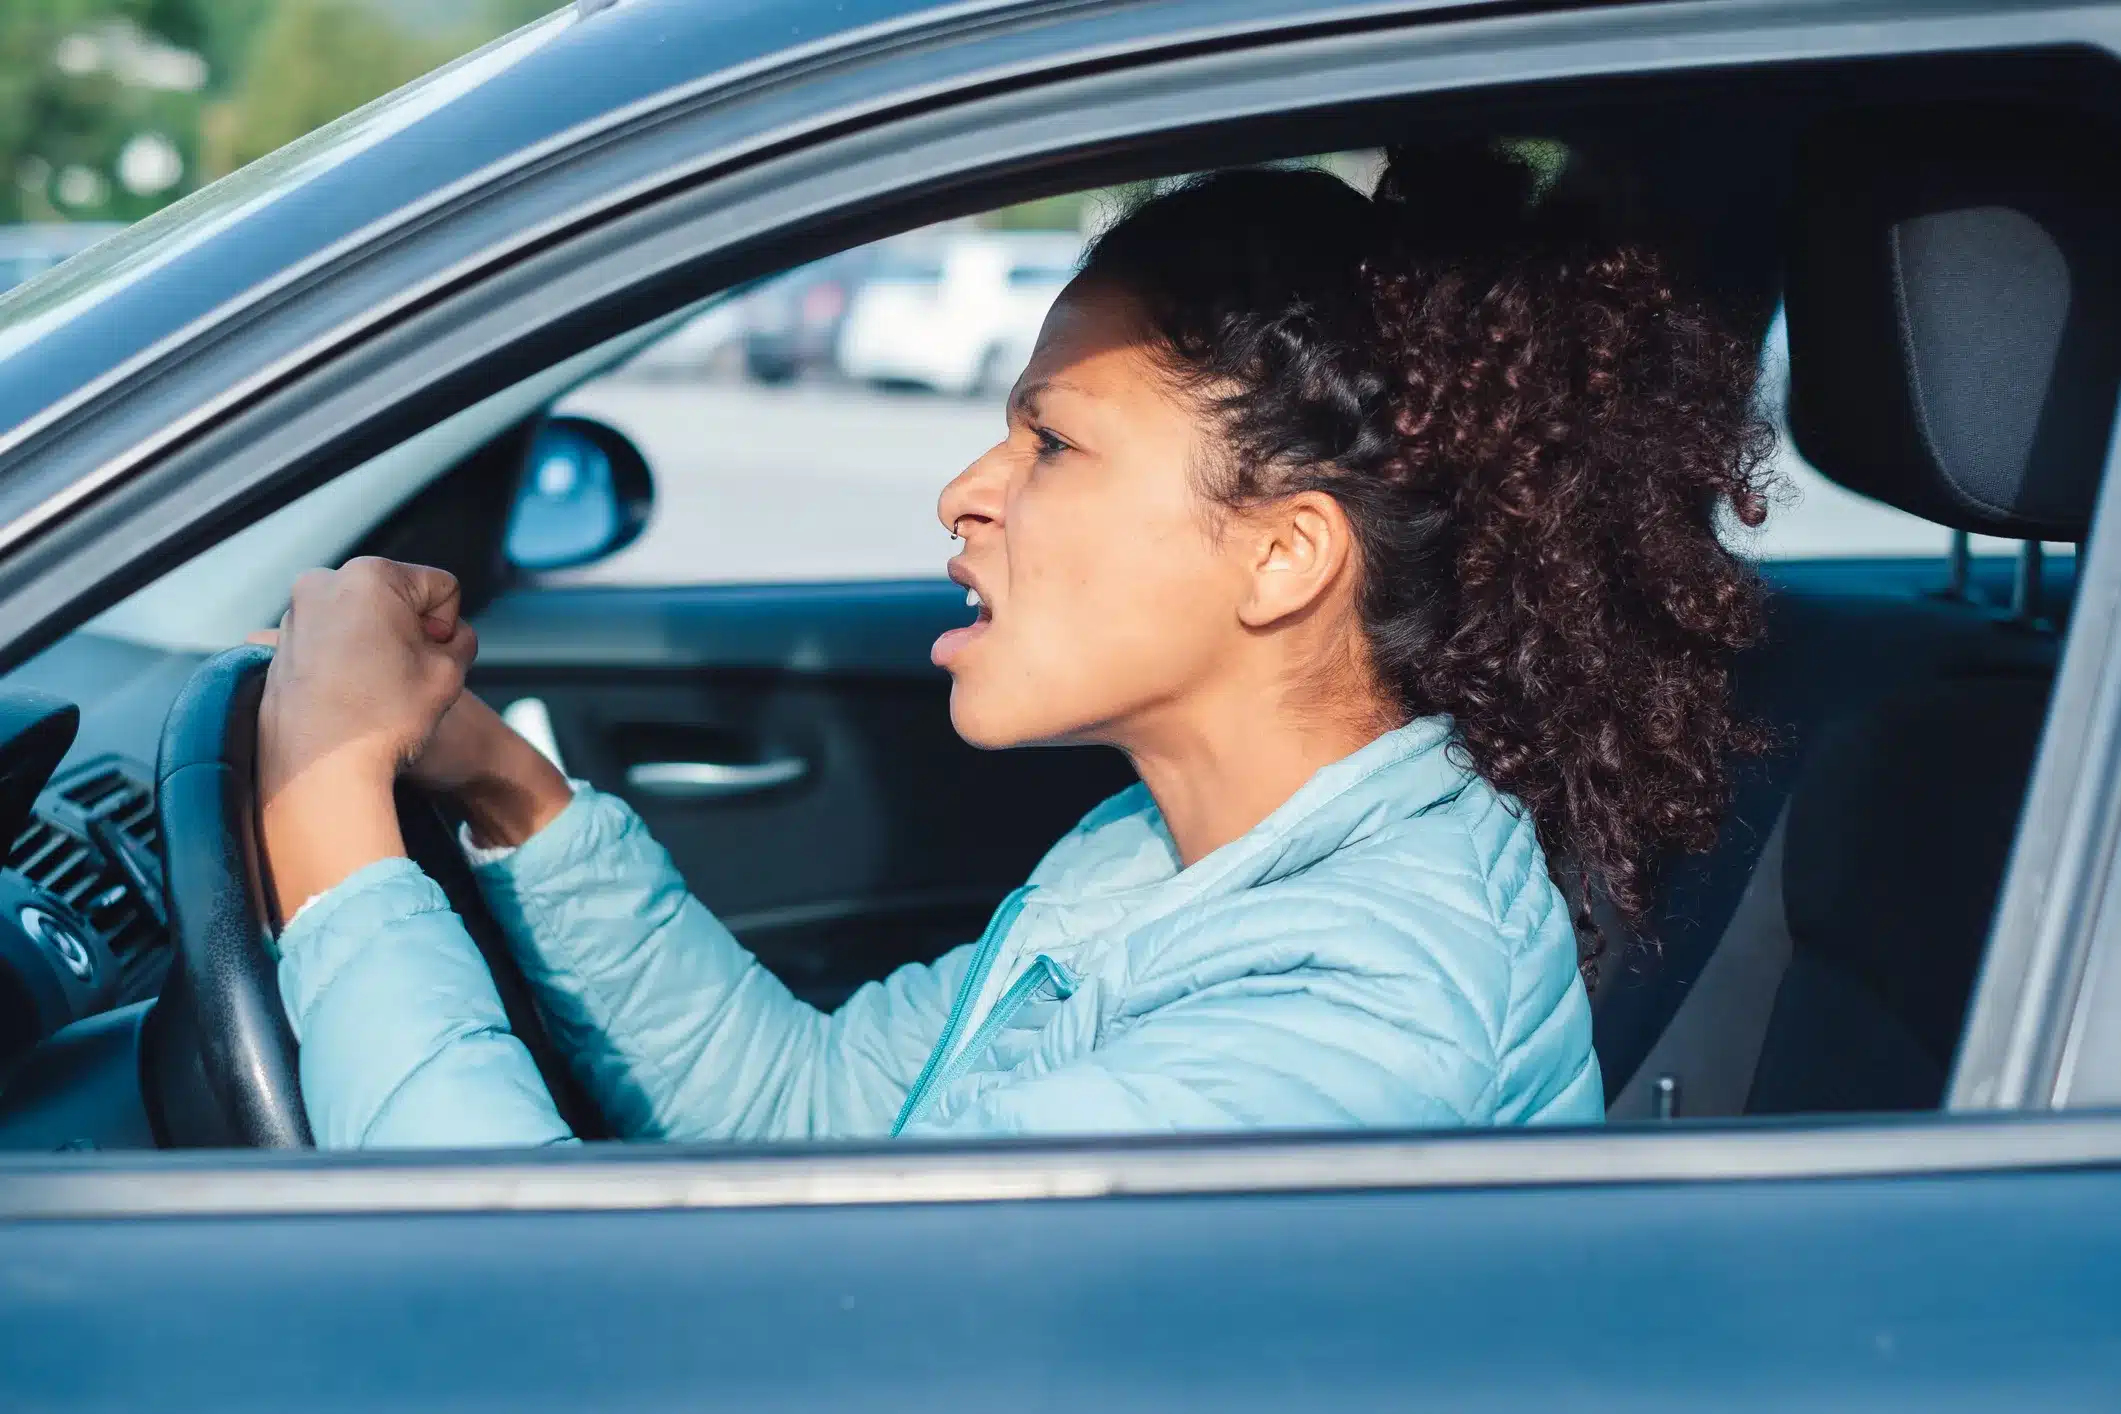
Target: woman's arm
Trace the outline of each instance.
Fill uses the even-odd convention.
[[[489,844],[528,840],[491,883],[556,1023],[622,1132],[679,1137],[782,1137],[885,1131],[948,1005],[943,988],[966,963],[960,954],[938,968],[908,968],[829,1018],[791,996],[685,891],[672,865],[620,803],[592,795],[546,819],[555,798],[517,756],[512,768],[481,761],[480,732],[449,729],[491,714],[461,691],[474,643],[456,616],[455,582],[439,572],[370,560],[298,581],[260,707],[259,770],[264,842],[280,913],[293,916],[282,934],[282,994],[301,1043],[304,1096],[320,1143],[537,1143],[567,1137],[524,1049],[512,1035],[480,956],[436,887],[405,857],[392,802],[392,780],[407,765],[430,788],[455,789]]]
[[[938,979],[936,967],[911,968],[829,1017],[795,998],[687,890],[671,860],[624,802],[587,790],[578,797],[562,773],[475,696],[466,693],[450,711],[410,773],[426,787],[453,795],[468,820],[473,844],[505,850],[475,872],[563,1050],[618,1133],[639,1138],[788,1138],[885,1132],[942,1024],[956,975]]]
[[[480,884],[537,993],[556,1040],[615,1127],[629,1137],[684,1139],[784,1139],[885,1134],[941,1027],[971,950],[962,948],[933,965],[909,966],[859,992],[829,1016],[795,997],[688,892],[675,866],[632,810],[616,798],[586,789],[549,825],[505,858],[479,867]]]
[[[961,949],[934,966],[908,966],[829,1017],[793,997],[690,896],[632,813],[616,800],[588,793],[512,859],[481,871],[559,1042],[620,1134],[632,1138],[764,1140],[885,1134],[941,1023],[970,950]],[[302,1089],[317,1142],[326,1147],[549,1143],[569,1136],[528,1055],[512,1033],[483,961],[438,887],[405,858],[374,863],[330,890],[283,933],[280,987],[301,1044]]]
[[[485,964],[439,888],[405,857],[371,863],[315,901],[282,933],[279,980],[283,1001],[299,1042],[301,1089],[314,1138],[321,1148],[540,1145],[572,1138],[527,1052],[513,1035]]]

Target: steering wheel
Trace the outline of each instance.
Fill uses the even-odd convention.
[[[203,663],[176,698],[166,718],[157,771],[157,807],[164,846],[167,911],[178,959],[155,1013],[159,1041],[148,1054],[167,1144],[229,1144],[266,1148],[308,1147],[313,1141],[299,1089],[298,1047],[278,992],[271,888],[260,843],[254,761],[257,713],[271,650],[246,646],[223,653]],[[410,858],[440,886],[487,962],[513,1032],[529,1050],[564,1119],[583,1138],[606,1137],[608,1129],[547,1032],[529,985],[481,894],[449,822],[431,797],[401,783],[397,795],[399,821]]]

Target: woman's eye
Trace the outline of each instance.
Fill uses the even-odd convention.
[[[1047,428],[1034,426],[1033,431],[1037,444],[1037,456],[1043,461],[1069,449],[1068,444]]]

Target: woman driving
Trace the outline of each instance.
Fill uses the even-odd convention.
[[[1719,513],[1758,525],[1769,433],[1753,409],[1754,354],[1651,248],[1608,231],[1595,208],[1500,150],[1396,152],[1373,199],[1320,171],[1242,170],[1194,179],[1137,207],[1099,238],[1050,316],[1008,406],[1007,436],[943,489],[938,518],[963,544],[950,566],[977,616],[935,643],[956,731],[979,748],[1098,742],[1126,753],[1140,781],[1091,811],[1000,906],[980,940],[866,986],[829,1016],[796,999],[700,904],[624,802],[570,782],[462,687],[475,647],[448,575],[369,559],[297,583],[259,710],[264,845],[283,917],[280,976],[313,1132],[322,1146],[538,1143],[570,1137],[470,938],[437,887],[406,857],[391,794],[401,773],[456,802],[479,883],[577,1075],[625,1138],[748,1139],[1597,1122],[1604,1108],[1584,980],[1597,935],[1554,878],[1638,921],[1658,859],[1714,840],[1732,759],[1763,744],[1730,707],[1726,659],[1759,631],[1758,589],[1716,534]]]

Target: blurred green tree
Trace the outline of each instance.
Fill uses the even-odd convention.
[[[406,83],[451,57],[456,47],[411,32],[375,7],[352,0],[277,0],[240,62],[241,82],[231,98],[208,115],[206,164],[209,177],[229,172]]]
[[[196,168],[199,114],[214,75],[196,42],[219,22],[225,27],[245,5],[259,5],[259,0],[0,0],[0,220],[83,218],[132,219],[187,189]]]
[[[0,220],[133,219],[399,86],[451,57],[561,7],[572,0],[0,0]]]
[[[446,61],[569,4],[573,0],[165,0],[220,7],[208,33],[231,45],[239,38],[248,46],[232,56],[231,68],[240,78],[234,96],[206,113],[206,176],[217,177],[389,92]]]

